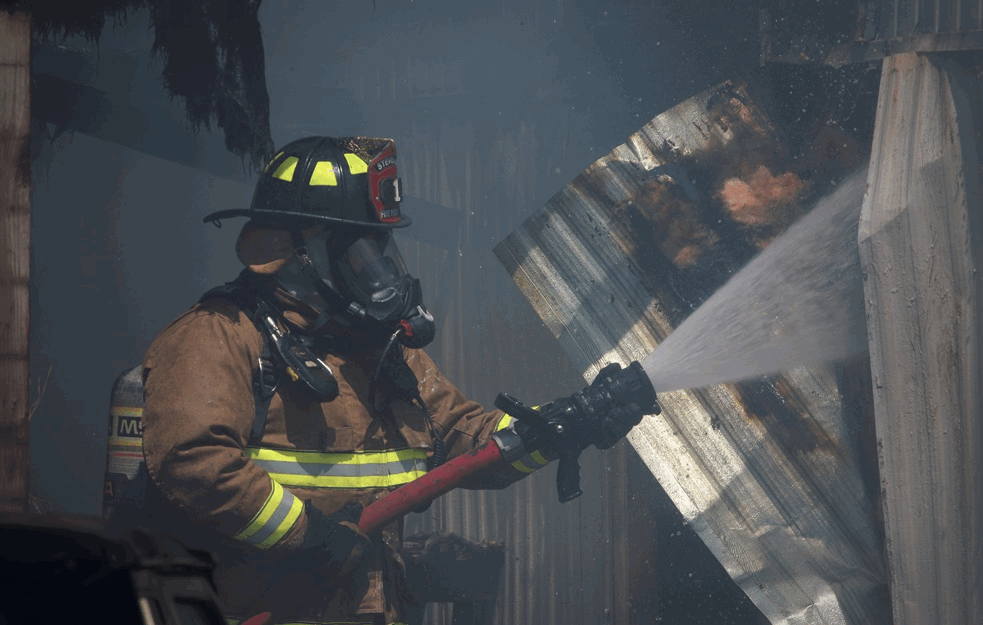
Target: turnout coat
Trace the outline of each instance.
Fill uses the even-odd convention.
[[[299,385],[283,379],[271,401],[264,430],[258,445],[248,445],[255,412],[252,385],[264,340],[250,318],[230,300],[216,297],[204,300],[176,320],[157,337],[145,356],[144,454],[151,483],[148,505],[154,524],[216,554],[216,583],[230,619],[241,619],[271,610],[274,623],[398,623],[406,597],[403,564],[399,554],[403,521],[395,522],[373,536],[362,567],[345,577],[327,568],[314,550],[300,549],[307,526],[307,505],[330,515],[352,500],[366,505],[425,473],[433,443],[423,408],[379,385],[383,401],[369,402],[369,386],[379,355],[351,350],[319,354],[335,373],[341,394],[331,402],[319,402]],[[418,388],[451,458],[482,444],[495,430],[510,426],[511,418],[465,398],[422,349],[404,349],[405,362],[418,380]],[[487,472],[468,487],[501,488],[547,463],[543,455],[535,454]]]

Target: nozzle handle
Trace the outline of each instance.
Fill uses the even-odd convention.
[[[554,402],[538,410],[528,407],[512,396],[502,393],[496,398],[495,406],[526,426],[531,436],[524,443],[547,443],[556,451],[558,459],[557,478],[557,493],[560,502],[567,502],[580,496],[583,492],[580,486],[580,471],[579,458],[581,448],[574,434],[570,429],[573,425],[565,419],[564,414],[569,406],[569,402]]]
[[[580,450],[569,449],[560,453],[557,471],[557,488],[558,498],[561,503],[565,503],[579,497],[583,492],[580,485],[580,467],[579,462]]]
[[[534,428],[541,429],[547,428],[549,425],[542,415],[536,410],[523,404],[523,403],[511,395],[504,393],[500,393],[496,398],[494,403],[495,407],[501,410],[518,421],[524,422],[529,426]]]

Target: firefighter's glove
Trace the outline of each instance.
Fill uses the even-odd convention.
[[[646,414],[659,414],[662,410],[652,394],[652,403],[634,397],[625,399],[624,403],[620,402],[598,414],[595,421],[596,432],[593,442],[598,449],[608,449],[628,434],[631,429],[638,424]],[[602,389],[610,385],[612,377],[616,376],[622,372],[621,366],[613,362],[601,369],[591,385],[591,389]]]
[[[315,556],[326,569],[340,577],[348,576],[360,565],[370,541],[359,529],[357,523],[362,513],[362,505],[351,501],[332,515],[325,515],[311,504],[307,505],[307,528],[301,548],[316,552]]]
[[[592,444],[601,449],[610,448],[623,437],[648,414],[658,414],[661,410],[651,384],[638,363],[633,363],[623,370],[619,364],[612,363],[601,369],[589,387],[569,397],[554,403],[562,408],[557,418],[565,421],[567,428],[572,429],[582,449]]]
[[[645,414],[630,409],[618,408],[602,416],[597,424],[597,431],[594,442],[595,446],[600,449],[608,449],[628,434],[631,429],[640,422]]]
[[[548,458],[558,458],[557,489],[560,502],[569,501],[581,495],[578,457],[584,448],[592,444],[601,449],[609,448],[628,433],[647,414],[658,414],[660,410],[654,387],[637,360],[624,369],[617,364],[610,364],[601,369],[591,385],[579,392],[536,409],[530,409],[511,396],[500,394],[495,406],[517,419],[512,431],[522,440],[523,446],[514,446],[512,450],[536,450]],[[502,453],[511,453],[506,437]]]

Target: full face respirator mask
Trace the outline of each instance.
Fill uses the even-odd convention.
[[[433,340],[435,333],[435,325],[433,317],[423,305],[420,281],[408,273],[391,233],[387,231],[369,233],[337,245],[344,250],[335,261],[340,290],[352,300],[345,311],[358,321],[399,332],[399,341],[408,347],[423,347]]]
[[[305,236],[299,232],[294,232],[295,257],[276,275],[281,287],[293,298],[300,301],[318,315],[311,327],[323,327],[329,322],[383,339],[396,336],[401,344],[413,348],[425,347],[434,339],[436,329],[434,319],[423,303],[420,281],[409,274],[390,232],[346,229],[326,229]]]
[[[375,378],[397,344],[412,348],[426,347],[435,337],[435,322],[423,304],[420,282],[408,273],[393,240],[392,230],[409,226],[412,220],[401,212],[402,187],[398,174],[395,142],[391,138],[355,136],[351,137],[310,136],[283,145],[262,170],[249,208],[223,209],[207,215],[203,220],[217,224],[228,217],[247,217],[256,225],[290,233],[284,262],[270,274],[275,292],[304,320],[291,320],[297,333],[278,328],[281,311],[272,309],[267,317],[284,360],[296,361],[294,369],[327,379],[332,373],[311,354],[311,340],[323,337],[349,338],[371,349],[384,345]],[[329,385],[308,380],[308,385],[324,399],[330,400]]]

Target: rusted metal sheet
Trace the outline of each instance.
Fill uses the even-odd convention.
[[[909,54],[888,58],[884,64],[868,186],[860,227],[860,253],[864,271],[872,373],[877,382],[874,394],[895,625],[936,624],[966,625],[983,623],[983,483],[979,478],[983,464],[981,348],[981,278],[977,270],[983,253],[983,222],[980,218],[980,131],[983,94],[975,69],[957,58]]]
[[[802,151],[795,160],[766,111],[754,103],[746,86],[727,83],[688,100],[652,120],[611,153],[592,164],[495,249],[499,257],[543,321],[587,380],[606,362],[642,359],[678,324],[763,246],[801,215],[809,200],[862,159],[862,154],[830,154],[820,149]],[[820,625],[890,623],[876,509],[876,475],[871,471],[872,439],[868,434],[870,382],[864,382],[865,362],[848,367],[797,370],[762,381],[664,394],[664,415],[645,419],[630,435],[631,444],[685,518],[732,577],[772,623]]]

